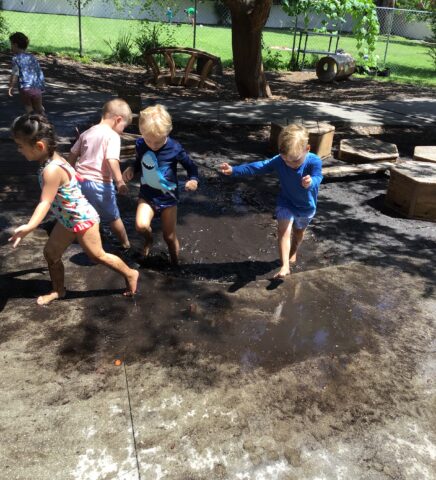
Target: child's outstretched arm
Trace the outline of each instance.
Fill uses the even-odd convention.
[[[13,74],[10,77],[9,81],[8,94],[11,98],[13,95],[14,90],[16,83],[17,85],[18,77],[18,76]]]
[[[267,173],[273,172],[275,167],[275,163],[279,160],[279,155],[271,159],[267,159],[267,160],[241,164],[233,167],[226,163],[222,163],[219,167],[222,173],[226,175],[241,176],[257,175]]]
[[[28,223],[20,226],[15,230],[13,235],[9,240],[12,244],[13,248],[17,247],[23,238],[33,231],[44,219],[49,211],[58,189],[62,181],[61,172],[60,167],[55,166],[48,167],[44,170],[43,177],[43,186],[39,204],[36,207]]]

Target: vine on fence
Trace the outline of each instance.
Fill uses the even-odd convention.
[[[304,19],[305,29],[307,29],[310,21],[310,14],[316,14],[325,15],[326,19],[322,21],[323,27],[319,30],[326,31],[328,22],[332,22],[336,27],[346,21],[345,17],[347,14],[352,16],[353,20],[353,33],[357,41],[357,46],[360,63],[368,67],[375,67],[377,64],[377,57],[375,54],[376,44],[379,32],[379,24],[373,0],[283,0],[283,10],[290,16],[304,15]]]

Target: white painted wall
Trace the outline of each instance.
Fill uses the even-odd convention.
[[[137,19],[148,18],[154,20],[166,20],[165,12],[166,7],[155,6],[151,11],[143,12],[138,8],[131,11],[125,10],[119,11],[110,3],[96,0],[83,9],[82,14],[86,16],[92,16],[106,18],[133,18]],[[72,15],[78,14],[66,0],[3,0],[3,9],[37,13],[48,13]],[[405,18],[401,18],[396,14],[393,31],[394,35],[399,35],[414,39],[424,39],[432,35],[429,25],[424,22],[409,21]],[[289,28],[295,24],[295,19],[287,16],[279,5],[273,5],[266,27],[273,28]],[[213,2],[206,0],[202,3],[198,2],[197,24],[216,25],[218,20],[216,15]],[[191,0],[169,0],[167,4],[173,6],[174,15],[174,23],[187,22],[187,18],[183,9],[194,5]],[[309,28],[320,27],[322,16],[312,16]],[[343,27],[343,31],[350,32],[352,28],[352,22],[350,18]],[[299,17],[298,26],[303,27],[303,18]],[[179,7],[174,7],[175,3]]]

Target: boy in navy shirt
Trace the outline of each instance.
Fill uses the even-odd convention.
[[[198,170],[196,166],[180,144],[169,136],[172,129],[172,122],[171,117],[164,106],[157,104],[140,112],[139,127],[142,137],[136,141],[136,161],[134,166],[129,167],[124,171],[123,178],[126,183],[133,178],[135,172],[141,171],[141,184],[135,221],[136,230],[145,236],[144,256],[147,256],[152,244],[152,236],[151,221],[155,215],[161,215],[163,237],[168,246],[171,263],[177,266],[180,247],[176,233],[177,213],[177,205],[179,196],[177,172],[177,164],[181,164],[187,172],[188,178],[185,184],[185,191],[195,191],[198,186]]]
[[[278,238],[281,266],[274,278],[283,278],[290,273],[290,263],[295,263],[297,258],[297,251],[303,239],[305,231],[315,214],[317,201],[318,189],[322,179],[322,161],[317,155],[310,153],[309,136],[307,129],[299,125],[290,125],[283,129],[279,138],[279,150],[280,154],[268,160],[255,162],[232,167],[227,162],[220,165],[221,172],[226,175],[238,176],[268,173],[275,171],[278,175],[280,183],[280,191],[277,198],[276,215],[278,223]]]

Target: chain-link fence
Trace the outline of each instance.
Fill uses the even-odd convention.
[[[71,2],[44,2],[50,5],[51,13],[28,13],[10,10],[0,12],[5,20],[9,31],[24,31],[31,39],[30,49],[41,52],[63,54],[123,62],[136,62],[147,48],[157,46],[195,47],[221,57],[224,66],[231,66],[232,60],[230,16],[223,4],[217,3],[206,12],[206,3],[199,3],[193,17],[185,11],[194,2],[187,0],[169,8],[156,4],[153,10],[142,10],[119,11],[109,2],[92,2],[80,10]],[[310,31],[306,34],[302,20],[289,18],[277,5],[273,16],[283,28],[266,28],[263,34],[265,69],[313,67],[320,57],[340,49],[358,58],[357,43],[352,34],[351,19],[341,25],[331,25],[327,27],[330,33],[320,35],[316,28],[321,26],[321,18],[311,17]],[[434,76],[434,64],[428,52],[432,34],[430,24],[433,13],[423,11],[377,8],[380,27],[380,34],[376,47],[379,69],[389,68],[391,72],[406,76],[412,72],[425,71],[428,77]]]

